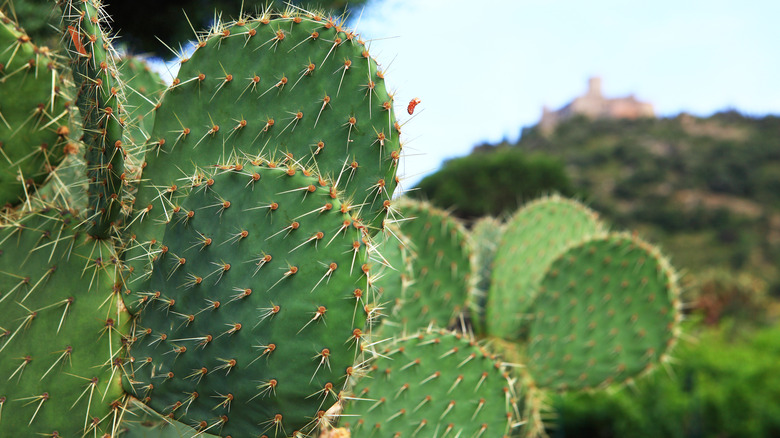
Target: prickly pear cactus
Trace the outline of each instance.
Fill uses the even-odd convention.
[[[532,312],[531,307],[538,293],[539,284],[547,265],[566,247],[588,236],[600,232],[603,228],[595,212],[576,201],[555,195],[532,202],[523,207],[508,221],[502,242],[497,250],[493,264],[492,282],[485,311],[486,330],[490,335],[510,340],[515,340],[520,338]]]
[[[62,94],[65,87],[62,74],[62,67],[50,53],[48,48],[36,46],[9,18],[0,11],[0,151],[0,205],[16,205],[27,199],[48,177],[50,173],[64,158],[68,132],[68,99]]]
[[[63,7],[66,49],[71,61],[71,67],[77,88],[76,102],[81,113],[83,133],[82,140],[84,146],[89,214],[87,221],[90,235],[98,239],[107,239],[114,236],[122,221],[125,174],[124,162],[126,153],[123,135],[125,121],[122,106],[124,91],[115,62],[118,57],[114,51],[109,36],[103,31],[107,26],[106,17],[99,0],[86,0],[82,1],[66,0]]]
[[[129,318],[122,304],[118,283],[120,266],[111,244],[89,239],[84,231],[78,231],[79,219],[66,211],[48,210],[13,219],[0,227],[0,368],[0,431],[3,436],[50,436],[75,437],[111,434],[122,412],[123,396],[120,379],[122,371],[122,334]]]
[[[481,346],[460,334],[437,330],[420,333],[399,339],[382,351],[375,361],[370,363],[371,373],[356,384],[354,394],[344,411],[343,421],[351,430],[354,437],[427,437],[432,436],[509,437],[519,420],[514,383],[498,361]]]
[[[410,247],[411,243],[396,224],[386,224],[382,234],[375,243],[377,248],[375,264],[377,271],[375,283],[377,295],[377,316],[371,320],[373,332],[380,337],[385,330],[381,327],[385,324],[393,327],[386,330],[386,334],[399,333],[402,329],[404,306],[402,291],[407,287],[414,275],[412,257]]]
[[[491,284],[492,274],[494,267],[494,261],[498,247],[504,236],[505,223],[499,219],[488,216],[481,218],[474,223],[470,231],[471,241],[474,248],[474,264],[477,277],[477,281],[470,300],[470,316],[474,332],[479,335],[486,335],[485,309]]]
[[[397,321],[388,321],[387,327],[382,329],[382,335],[390,335],[393,327],[397,328],[399,333],[412,333],[429,325],[445,327],[456,322],[459,315],[466,308],[469,295],[475,280],[471,258],[472,254],[471,246],[464,228],[456,219],[447,213],[425,202],[404,199],[398,204],[404,219],[398,223],[400,230],[408,238],[409,244],[404,246],[408,254],[403,264],[412,266],[408,281],[404,281],[402,290],[392,289],[386,290],[383,296],[385,302],[400,301]]]
[[[350,208],[351,214],[373,235],[380,228],[390,204],[390,197],[396,185],[395,174],[400,151],[399,134],[392,107],[392,98],[386,91],[382,73],[359,37],[332,20],[312,14],[276,17],[264,15],[256,19],[241,19],[229,25],[216,26],[208,37],[201,39],[192,58],[183,60],[178,76],[157,109],[143,173],[144,182],[139,189],[135,207],[136,215],[129,234],[134,239],[130,259],[138,273],[148,273],[148,259],[133,248],[160,239],[169,208],[167,198],[196,168],[217,163],[228,165],[248,159],[270,166],[290,165],[308,169],[332,187]]]
[[[126,405],[124,414],[120,423],[116,431],[116,436],[123,438],[190,438],[194,437],[211,438],[218,436],[206,433],[200,433],[196,430],[180,422],[173,420],[154,411],[136,399],[130,399]]]
[[[527,370],[539,387],[555,390],[570,390],[600,388],[613,383],[622,383],[646,372],[669,359],[669,352],[679,338],[681,315],[677,275],[658,249],[638,238],[627,234],[608,234],[588,239],[562,252],[551,264],[542,280],[539,295],[534,305],[535,317],[530,327]]]
[[[130,350],[129,391],[161,413],[168,414],[200,431],[231,436],[285,436],[310,432],[325,422],[324,412],[335,403],[361,353],[364,326],[373,304],[364,235],[330,187],[296,166],[273,168],[246,163],[233,166],[209,166],[170,196],[169,218],[156,255],[150,286],[135,305],[134,340]]]

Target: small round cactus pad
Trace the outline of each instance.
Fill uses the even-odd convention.
[[[492,284],[488,295],[485,321],[488,334],[510,340],[519,339],[529,318],[542,276],[549,263],[566,247],[588,236],[601,231],[602,226],[595,213],[579,202],[555,195],[539,199],[524,206],[508,221],[501,243],[498,248],[493,261]]]
[[[647,371],[668,358],[669,351],[678,338],[681,316],[677,275],[655,247],[629,234],[610,234],[589,239],[570,248],[554,260],[541,282],[540,292],[535,304],[535,318],[530,327],[527,368],[539,387],[560,390],[590,389],[623,382]]]

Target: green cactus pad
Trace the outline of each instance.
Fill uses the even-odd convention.
[[[488,216],[481,218],[474,223],[470,231],[471,240],[474,249],[477,278],[476,286],[473,291],[473,295],[470,300],[470,315],[473,329],[476,334],[481,335],[486,334],[486,323],[485,316],[488,293],[490,288],[495,256],[504,234],[505,224],[499,219]]]
[[[611,383],[620,383],[646,372],[659,363],[668,360],[669,354],[679,335],[681,317],[679,291],[676,274],[658,249],[636,237],[625,234],[610,234],[592,238],[571,247],[556,258],[547,271],[541,283],[540,293],[534,305],[535,318],[530,328],[527,369],[538,387],[556,390],[571,390],[603,387]]]
[[[508,437],[519,419],[514,392],[514,383],[496,360],[480,346],[459,334],[442,331],[433,331],[399,339],[379,355],[371,365],[371,374],[359,380],[353,390],[354,395],[343,411],[342,422],[351,429],[353,437]]]
[[[473,272],[471,245],[464,227],[452,216],[426,202],[404,199],[398,206],[404,218],[399,224],[401,230],[409,240],[408,250],[410,251],[413,275],[406,284],[402,293],[399,326],[406,333],[411,333],[428,326],[448,326],[456,322],[457,318],[466,307],[475,279]]]
[[[376,264],[378,268],[375,284],[377,291],[378,318],[371,321],[376,334],[381,332],[380,325],[387,324],[396,326],[387,333],[394,333],[399,332],[398,324],[403,318],[403,290],[413,276],[413,268],[409,247],[410,243],[408,239],[395,224],[385,225],[381,238],[377,243],[377,253],[379,258]]]
[[[78,220],[68,213],[51,210],[45,212],[29,214],[19,220],[12,220],[0,228],[0,393],[0,428],[3,436],[54,436],[67,437],[100,436],[112,433],[121,411],[123,394],[120,380],[122,361],[122,332],[126,330],[128,317],[121,302],[120,288],[115,287],[119,268],[111,246],[88,239],[86,233],[75,230]]]
[[[140,217],[132,223],[131,232],[140,244],[160,239],[163,228],[158,218],[164,207],[160,194],[180,181],[183,169],[215,163],[230,164],[247,158],[277,165],[294,165],[307,168],[337,189],[346,202],[356,207],[353,212],[374,235],[381,226],[396,184],[395,176],[400,149],[399,136],[392,106],[392,98],[386,91],[382,73],[358,36],[330,20],[312,15],[272,18],[268,16],[216,26],[208,36],[201,39],[191,59],[184,60],[174,84],[166,93],[157,111],[143,173],[144,184],[140,186],[135,206]],[[141,263],[134,265],[139,269],[149,268]]]
[[[366,231],[350,215],[333,191],[303,169],[292,167],[271,168],[248,163],[231,166],[210,166],[166,196],[168,219],[157,251],[149,289],[138,291],[139,300],[133,303],[136,338],[130,349],[129,390],[155,410],[204,432],[224,435],[284,437],[311,432],[326,420],[323,413],[335,403],[361,353],[367,314],[373,307],[370,266],[367,262]]]
[[[604,228],[593,211],[578,202],[555,195],[532,202],[523,207],[508,221],[503,239],[495,255],[492,286],[489,291],[486,310],[486,330],[490,335],[512,340],[522,338],[523,326],[527,324],[531,306],[538,293],[539,283],[548,265],[564,248],[586,237],[599,232]]]
[[[67,142],[68,102],[61,92],[64,88],[61,67],[46,47],[38,47],[0,11],[0,206],[19,204],[49,177],[50,172],[64,159],[64,146]]]

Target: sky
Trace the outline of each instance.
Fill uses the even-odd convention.
[[[355,11],[348,23],[370,43],[370,51],[385,70],[388,87],[396,92],[396,112],[403,126],[406,155],[402,168],[404,189],[409,189],[424,176],[437,170],[444,160],[468,154],[475,145],[518,139],[522,127],[537,124],[544,104],[556,110],[586,90],[589,76],[602,76],[602,91],[608,98],[634,94],[638,99],[652,103],[658,116],[673,116],[682,112],[705,116],[730,108],[751,115],[780,114],[780,2],[752,0],[655,0],[647,3],[622,0],[477,0],[371,0],[362,11]],[[422,99],[412,118],[406,114],[406,105],[413,97]]]
[[[522,127],[537,124],[544,105],[556,110],[586,91],[588,77],[600,76],[605,97],[620,97],[634,94],[638,99],[652,103],[658,116],[673,116],[683,112],[704,116],[731,108],[750,115],[780,114],[780,0],[655,0],[649,3],[623,0],[371,0],[362,8],[354,11],[347,24],[369,43],[370,52],[384,70],[388,88],[395,92],[397,117],[402,124],[405,155],[401,163],[402,189],[409,190],[424,176],[436,171],[445,160],[466,155],[478,144],[518,140]],[[415,97],[421,100],[412,118],[406,114],[406,104]]]

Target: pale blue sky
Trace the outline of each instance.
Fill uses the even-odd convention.
[[[754,115],[780,112],[780,2],[752,0],[657,0],[650,2],[607,0],[519,0],[515,1],[413,0],[371,0],[362,13],[355,13],[350,22],[366,40],[371,40],[371,53],[386,68],[389,87],[396,90],[397,112],[404,126],[407,151],[404,188],[411,188],[419,179],[438,168],[444,159],[468,154],[475,144],[518,138],[520,128],[537,122],[544,104],[556,109],[585,90],[588,76],[601,75],[604,95],[615,97],[630,94],[653,103],[658,115],[674,115],[682,111],[704,116],[729,107]],[[405,112],[406,103],[415,96],[423,100],[411,121]]]
[[[368,41],[371,53],[386,71],[388,87],[396,93],[396,112],[403,126],[406,156],[402,163],[402,187],[409,190],[424,176],[437,170],[445,159],[467,155],[476,144],[518,139],[521,128],[537,123],[543,105],[557,109],[585,91],[590,75],[602,76],[602,92],[610,98],[634,94],[641,100],[652,102],[659,116],[673,116],[683,111],[702,116],[732,108],[751,115],[780,114],[780,0],[658,0],[643,2],[620,0],[370,0],[362,11],[354,11],[348,23]],[[416,96],[422,100],[412,119],[406,113],[406,104]]]

